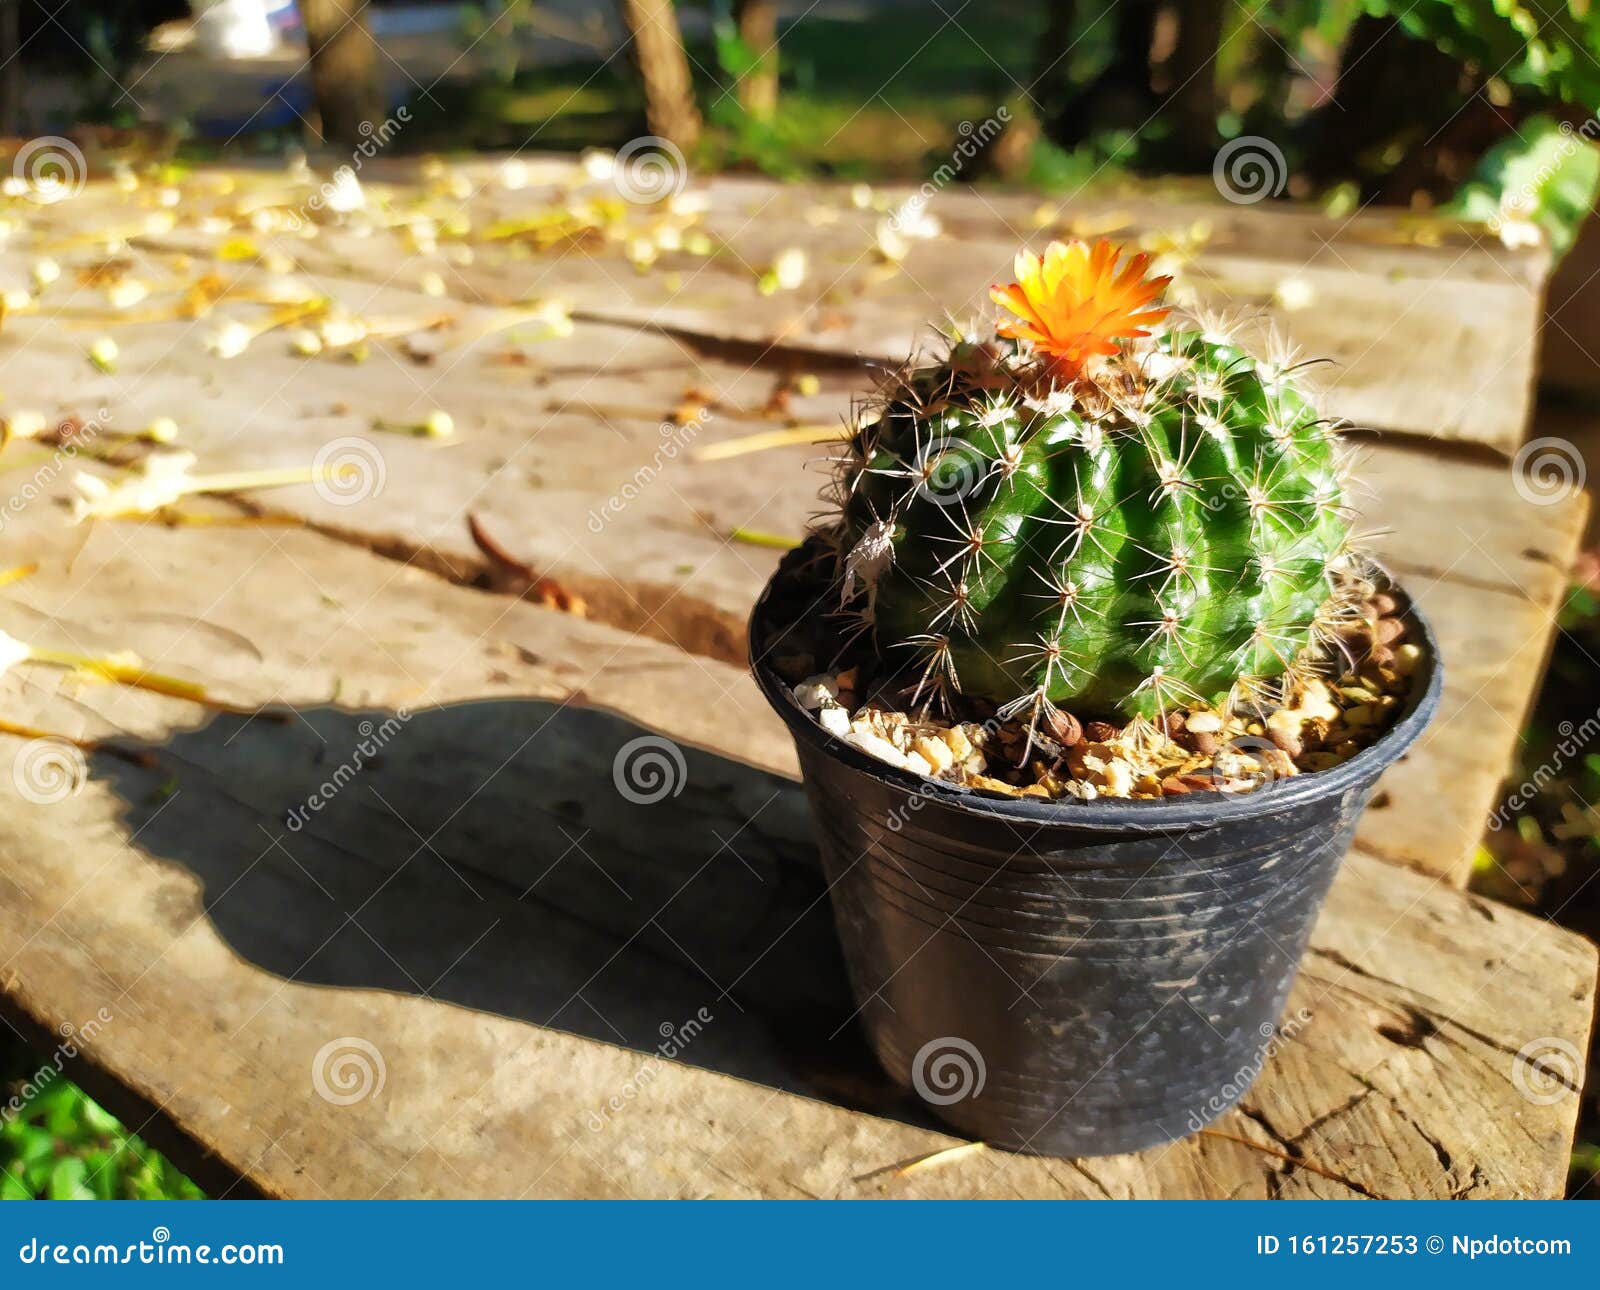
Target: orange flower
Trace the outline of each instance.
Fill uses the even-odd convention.
[[[1003,337],[1025,340],[1051,359],[1057,373],[1068,380],[1077,377],[1091,357],[1116,354],[1118,338],[1141,338],[1150,334],[1143,328],[1166,317],[1169,310],[1145,308],[1170,284],[1170,277],[1144,279],[1150,256],[1136,253],[1118,272],[1121,249],[1103,238],[1092,247],[1081,241],[1050,243],[1042,257],[1027,251],[1018,252],[1015,262],[1016,283],[991,287],[991,298],[1017,316],[999,323],[996,331]]]

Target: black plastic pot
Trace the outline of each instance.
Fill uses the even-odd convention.
[[[827,734],[760,657],[769,632],[770,585],[750,621],[754,675],[794,737],[820,841],[835,917],[867,1035],[884,1067],[958,1131],[996,1146],[1043,1155],[1098,1155],[1140,1150],[1195,1131],[1239,1101],[1270,1054],[1280,1015],[1322,902],[1380,773],[1413,743],[1437,709],[1442,676],[1434,637],[1425,619],[1411,611],[1411,637],[1426,653],[1402,716],[1379,741],[1334,769],[1279,780],[1242,795],[1203,793],[1150,801],[1054,802],[1011,798],[941,783],[890,766]]]

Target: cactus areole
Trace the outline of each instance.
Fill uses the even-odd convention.
[[[1299,384],[1303,367],[1287,352],[1254,355],[1218,326],[1185,321],[1158,303],[1169,278],[1146,279],[1147,259],[1102,243],[1052,243],[1042,256],[1018,255],[1015,281],[992,291],[1011,316],[990,337],[957,339],[941,360],[896,371],[859,412],[833,482],[835,513],[821,531],[835,557],[836,609],[889,666],[910,676],[915,704],[979,697],[1028,720],[1059,706],[1082,716],[1137,716],[1252,697],[1312,668],[1342,615],[1337,577],[1350,558],[1350,530],[1336,426],[1317,412]]]

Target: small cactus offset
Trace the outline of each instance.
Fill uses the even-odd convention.
[[[833,482],[838,512],[824,533],[835,554],[838,606],[890,664],[914,678],[914,704],[976,696],[1033,722],[1059,705],[1081,716],[1143,716],[1267,695],[1285,678],[1311,668],[1344,616],[1337,575],[1349,562],[1350,527],[1336,431],[1300,390],[1293,358],[1252,356],[1219,328],[1181,321],[1157,303],[1168,279],[1146,279],[1147,258],[1101,244],[1052,244],[1043,256],[1019,255],[1015,281],[992,294],[1012,315],[991,339],[958,339],[941,361],[896,372],[859,419]]]

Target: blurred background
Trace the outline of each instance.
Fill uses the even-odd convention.
[[[1593,213],[1600,180],[1600,17],[1586,0],[724,0],[518,0],[481,4],[324,0],[0,0],[0,131],[13,158],[37,135],[70,138],[97,174],[123,166],[344,154],[379,135],[389,155],[614,149],[646,133],[674,144],[697,169],[860,181],[933,180],[1070,195],[1095,186],[1135,185],[1205,200],[1241,181],[1336,217],[1375,204],[1482,223],[1509,245],[1545,244],[1560,263],[1549,292],[1540,383],[1540,409],[1558,415],[1591,466],[1600,453],[1588,427],[1600,396],[1600,241]],[[1592,530],[1573,584],[1544,692],[1523,733],[1526,766],[1556,765],[1508,826],[1485,835],[1479,889],[1600,938],[1600,754],[1552,756],[1561,722],[1600,711],[1600,563]],[[29,1097],[26,1112],[0,1125],[0,1197],[197,1195],[196,1189],[63,1078]],[[1570,1184],[1575,1195],[1600,1197],[1600,1125],[1591,1082]],[[0,1084],[36,1077],[40,1062],[0,1029]],[[1229,142],[1250,138],[1273,160],[1262,175],[1228,172]]]
[[[1590,209],[1598,167],[1593,152],[1571,143],[1600,101],[1600,33],[1585,0],[1364,0],[1173,0],[537,0],[471,5],[308,0],[137,0],[5,0],[0,5],[0,125],[13,137],[93,128],[101,150],[136,146],[199,157],[224,148],[270,151],[322,141],[349,144],[403,105],[411,117],[401,150],[613,148],[649,128],[712,166],[852,178],[923,177],[948,158],[959,128],[1007,112],[967,177],[1062,188],[1119,175],[1210,175],[1219,143],[1247,134],[1273,140],[1288,161],[1285,198],[1315,200],[1338,211],[1368,201],[1488,214],[1506,191],[1536,177],[1525,211],[1565,251]]]

